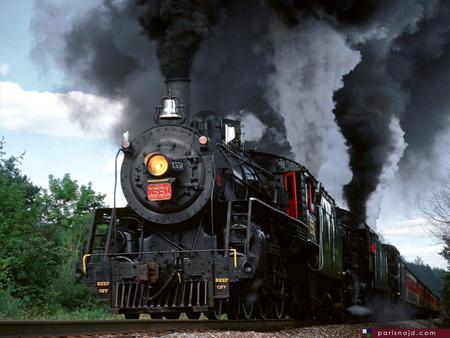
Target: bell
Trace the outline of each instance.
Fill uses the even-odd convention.
[[[174,120],[183,118],[183,114],[179,111],[177,103],[175,99],[173,98],[164,98],[162,101],[162,108],[159,114],[159,119],[166,120]]]

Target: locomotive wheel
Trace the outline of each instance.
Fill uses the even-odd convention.
[[[229,300],[227,312],[228,319],[235,320],[240,318],[241,310],[241,297],[239,296],[235,296],[237,297],[233,297]]]
[[[347,270],[344,278],[345,286],[343,293],[344,293],[344,307],[346,308],[358,303],[359,293],[359,284],[357,276],[351,270]]]
[[[282,319],[285,317],[286,313],[286,305],[284,300],[280,300],[275,303],[275,313],[276,319]]]
[[[286,315],[286,294],[287,292],[285,275],[286,277],[286,271],[284,263],[280,257],[276,257],[272,262],[273,280],[273,285],[275,286],[275,290],[279,290],[280,298],[275,301],[274,308],[274,314],[276,319],[283,319]]]
[[[247,297],[242,297],[241,300],[241,310],[240,314],[242,319],[246,319],[248,320],[253,318],[254,307],[255,302],[252,300],[248,300]]]
[[[270,298],[266,296],[263,296],[258,300],[257,305],[256,313],[258,317],[264,320],[270,319],[273,316],[271,316],[273,309],[273,304]]]
[[[214,308],[209,310],[205,313],[206,317],[210,320],[219,320],[223,312],[224,304],[224,303],[223,299],[215,299],[214,302]]]
[[[140,313],[124,313],[124,317],[127,319],[132,319],[136,320],[139,319],[140,315]]]
[[[194,312],[193,310],[189,310],[185,312],[187,317],[189,318],[187,319],[194,320],[198,320],[200,318],[201,314],[201,312]]]

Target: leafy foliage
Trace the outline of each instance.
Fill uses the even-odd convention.
[[[21,173],[20,167],[23,156],[6,158],[3,149],[3,142],[0,142],[0,311],[0,317],[9,318],[25,318],[37,309],[49,314],[83,308],[92,307],[91,290],[75,283],[75,264],[82,241],[86,236],[89,227],[90,213],[93,209],[102,206],[104,197],[93,190],[91,184],[81,186],[67,174],[62,178],[49,177],[49,190],[47,191],[33,185],[27,176]]]
[[[79,186],[76,181],[72,180],[68,173],[61,179],[57,179],[51,175],[49,177],[49,192],[46,192],[43,199],[45,208],[43,215],[43,225],[44,223],[49,237],[63,249],[62,255],[66,258],[66,264],[65,269],[71,269],[75,263],[74,261],[81,246],[82,241],[86,238],[92,211],[96,208],[102,206],[104,195],[96,194],[92,188],[91,182],[86,186],[83,185]]]
[[[18,168],[21,158],[13,157],[0,161],[0,268],[0,287],[4,289],[8,288],[14,297],[18,296],[25,300],[43,300],[45,296],[45,289],[48,285],[48,281],[54,273],[59,262],[59,252],[52,242],[46,238],[39,223],[42,197],[41,190],[33,185],[26,176],[22,175]],[[46,270],[41,266],[45,262]]]

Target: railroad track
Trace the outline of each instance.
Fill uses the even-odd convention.
[[[19,336],[24,337],[47,336],[66,336],[112,334],[121,334],[135,332],[155,332],[172,331],[195,330],[234,330],[243,331],[247,330],[258,331],[272,331],[303,326],[306,324],[295,320],[275,320],[271,321],[255,320],[221,320],[217,321],[203,320],[91,320],[89,321],[0,321],[0,337],[15,337]]]

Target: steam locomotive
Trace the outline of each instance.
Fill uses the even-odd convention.
[[[88,237],[77,270],[78,280],[95,288],[99,299],[108,302],[111,310],[130,319],[138,319],[141,313],[148,313],[154,318],[176,319],[184,312],[189,319],[198,319],[203,312],[209,319],[219,319],[224,313],[230,319],[301,317],[311,315],[341,316],[354,305],[370,305],[374,300],[407,306],[416,315],[430,315],[438,312],[440,305],[437,297],[406,268],[394,246],[381,243],[373,230],[351,213],[337,207],[333,198],[305,167],[295,161],[273,154],[244,150],[240,122],[222,117],[210,111],[201,111],[189,118],[189,79],[171,79],[166,81],[168,92],[154,114],[155,126],[132,140],[125,133],[121,150],[124,154],[120,175],[122,189],[128,203],[127,207],[97,209],[94,213]]]

